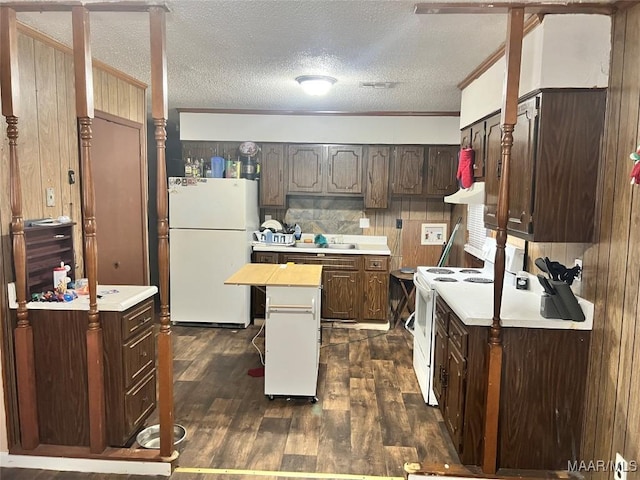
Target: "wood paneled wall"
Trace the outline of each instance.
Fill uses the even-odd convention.
[[[585,285],[585,296],[595,303],[594,327],[591,344],[586,401],[586,411],[581,456],[585,460],[613,460],[617,451],[629,461],[640,462],[640,323],[638,319],[640,304],[640,186],[631,186],[629,176],[632,165],[629,155],[640,142],[639,108],[640,104],[640,4],[619,13],[614,16],[612,41],[612,56],[606,118],[604,145],[599,174],[598,203],[596,222],[596,243],[586,250],[584,264],[586,274],[594,280]],[[597,472],[593,478],[614,478],[612,473]],[[630,473],[628,478],[637,478],[640,473]]]
[[[75,108],[73,58],[69,49],[21,25],[19,33],[19,65],[21,102],[19,118],[18,150],[21,172],[23,203],[23,218],[30,219],[66,215],[76,222],[75,239],[76,245],[77,275],[82,276],[81,212],[79,174],[78,140]],[[120,76],[114,70],[94,67],[94,100],[96,109],[146,125],[146,85],[126,77]],[[9,234],[10,209],[8,169],[3,167],[0,171],[0,233],[4,240]],[[8,165],[8,155],[5,124],[2,120],[2,165]],[[10,275],[11,251],[6,249],[8,245],[5,240],[2,251],[6,275]],[[46,190],[50,186],[55,191],[55,207],[46,206]],[[68,179],[69,170],[76,172],[76,184],[70,185]]]
[[[83,254],[78,135],[75,107],[73,57],[70,49],[24,26],[20,26],[18,37],[20,88],[20,100],[18,149],[22,187],[22,213],[24,219],[67,216],[76,222],[75,230],[76,278],[83,275]],[[94,100],[96,109],[146,125],[146,85],[105,66],[94,66]],[[1,242],[0,285],[0,322],[2,329],[0,348],[5,351],[4,360],[12,358],[11,332],[9,328],[5,285],[14,280],[10,234],[11,221],[8,146],[5,120],[2,116],[0,162],[0,236]],[[52,186],[55,194],[55,207],[46,207],[46,190]],[[76,173],[76,184],[70,185],[68,179],[69,169]],[[9,392],[8,409],[15,411],[15,405]],[[12,367],[4,369],[7,377],[12,377]],[[11,379],[5,386],[8,392],[12,391]]]

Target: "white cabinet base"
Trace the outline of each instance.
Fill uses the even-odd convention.
[[[275,287],[267,286],[266,292],[265,339],[265,396],[308,396],[315,400],[317,389],[320,341],[320,287]]]

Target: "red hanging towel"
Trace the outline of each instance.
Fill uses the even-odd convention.
[[[459,162],[457,176],[461,188],[469,188],[474,183],[473,174],[474,154],[474,150],[471,148],[462,148],[459,153]]]

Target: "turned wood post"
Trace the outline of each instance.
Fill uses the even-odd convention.
[[[173,455],[173,425],[174,421],[173,388],[173,359],[168,292],[169,288],[169,236],[168,213],[168,195],[166,171],[166,120],[168,113],[166,47],[166,29],[165,10],[161,7],[150,7],[150,17],[152,113],[155,130],[157,161],[157,214],[160,309],[160,328],[158,336],[159,408],[160,434],[160,457],[169,457]]]
[[[498,437],[503,349],[501,334],[501,321],[500,314],[502,299],[505,264],[505,248],[507,233],[509,198],[509,178],[514,126],[517,121],[517,110],[524,21],[524,8],[509,8],[507,36],[505,55],[506,61],[506,75],[504,83],[503,102],[501,113],[502,134],[501,145],[501,162],[502,162],[497,211],[497,247],[494,268],[494,308],[488,348],[488,366],[482,466],[483,473],[495,474],[497,467]]]
[[[9,144],[9,165],[11,212],[12,212],[11,227],[17,305],[17,325],[14,332],[15,346],[16,376],[21,443],[22,449],[31,450],[39,445],[39,435],[33,337],[33,331],[28,318],[26,276],[26,255],[22,209],[21,182],[17,147],[19,98],[19,82],[16,13],[12,8],[0,7],[0,48],[2,112],[6,119]]]
[[[106,418],[103,347],[103,336],[97,303],[97,250],[94,188],[91,170],[91,154],[92,120],[94,115],[93,94],[92,65],[90,42],[89,13],[85,7],[75,5],[72,9],[74,65],[75,75],[76,109],[80,131],[80,159],[82,191],[83,231],[85,258],[85,271],[88,280],[89,294],[88,328],[86,334],[88,371],[87,371],[90,437],[90,449],[92,453],[102,453],[106,447]]]

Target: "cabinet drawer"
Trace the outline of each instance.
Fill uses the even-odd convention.
[[[154,369],[144,379],[125,394],[124,406],[125,418],[125,431],[128,435],[132,435],[141,425],[155,407],[156,401],[156,378]]]
[[[450,341],[458,348],[463,357],[466,357],[467,351],[467,345],[468,333],[461,321],[454,315],[451,315],[449,324],[448,329],[448,333]]]
[[[278,253],[274,252],[254,252],[253,263],[259,263],[278,264]]]
[[[135,337],[123,346],[124,387],[126,388],[140,380],[148,371],[154,368],[155,360],[155,338],[153,328],[148,328],[146,332],[143,332],[141,336]]]
[[[378,256],[364,256],[364,266],[365,270],[384,271],[388,270],[388,257]]]
[[[307,255],[295,254],[283,254],[283,263],[291,262],[301,264],[308,264],[323,265],[326,269],[337,270],[360,270],[361,260],[360,256],[349,255],[333,256],[322,254],[311,254]]]
[[[154,311],[154,305],[153,300],[148,300],[148,301],[125,312],[122,317],[122,329],[123,339],[125,340],[146,328],[153,323]]]

